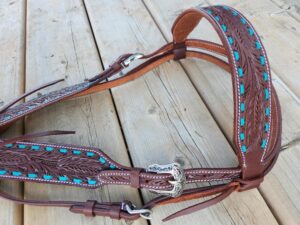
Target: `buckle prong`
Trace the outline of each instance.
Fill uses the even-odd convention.
[[[132,215],[134,214],[138,214],[145,219],[149,220],[153,218],[151,218],[152,211],[149,209],[137,209],[137,208],[134,204],[130,203],[131,204],[125,203],[123,203],[122,208],[123,210],[128,211],[126,212]]]
[[[173,197],[177,197],[181,195],[186,181],[186,177],[184,173],[183,169],[179,163],[171,163],[173,164],[163,165],[153,164],[148,167],[147,172],[152,172],[160,174],[165,173],[171,174],[172,175],[174,180],[168,182],[173,185],[173,186],[172,190],[157,190],[151,189],[150,191],[161,194]]]

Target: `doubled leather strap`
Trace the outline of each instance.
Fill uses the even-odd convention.
[[[164,166],[155,165],[147,169],[126,167],[112,160],[99,149],[90,147],[33,142],[33,138],[48,135],[69,134],[74,132],[54,131],[37,133],[0,141],[0,179],[10,179],[46,183],[51,183],[89,188],[95,188],[105,185],[129,185],[135,188],[142,188],[161,193],[167,193],[173,196],[160,196],[145,204],[139,211],[128,201],[116,203],[101,203],[90,200],[85,202],[21,200],[2,192],[0,196],[17,203],[44,206],[69,207],[71,212],[83,214],[87,216],[108,216],[115,219],[126,219],[133,220],[142,216],[148,218],[150,209],[158,205],[173,203],[209,196],[216,195],[214,198],[184,209],[169,216],[164,221],[194,212],[221,201],[235,191],[243,191],[258,187],[275,163],[279,153],[281,142],[281,115],[279,102],[271,80],[270,68],[264,47],[258,35],[249,21],[239,12],[227,6],[211,6],[202,8],[198,7],[184,11],[176,20],[172,28],[173,42],[167,44],[154,52],[147,55],[135,54],[123,54],[103,72],[84,82],[43,95],[16,106],[12,106],[18,101],[40,89],[54,84],[62,80],[52,82],[27,93],[0,110],[0,129],[4,129],[17,120],[33,112],[59,101],[82,96],[114,87],[135,79],[165,62],[172,60],[178,60],[191,57],[205,60],[213,63],[231,74],[233,86],[234,106],[234,138],[235,152],[238,156],[240,165],[236,168],[207,168],[179,169],[180,165]],[[221,45],[207,41],[186,38],[203,18],[207,19],[215,29],[222,43]],[[223,180],[224,184],[183,190],[185,184]],[[137,59],[145,60],[143,62],[122,76],[114,79],[106,80],[127,67],[131,61]],[[42,167],[47,164],[47,169]]]

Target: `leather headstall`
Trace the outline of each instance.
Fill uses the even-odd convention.
[[[37,91],[61,81],[59,80],[46,84],[23,95],[0,110],[0,127],[2,132],[14,122],[34,112],[54,103],[68,99],[74,98],[109,89],[137,78],[165,62],[193,57],[208,61],[220,67],[231,74],[233,91],[234,111],[234,134],[233,138],[234,150],[238,158],[239,166],[231,168],[195,168],[183,169],[179,163],[173,163],[165,165],[151,165],[146,168],[131,168],[120,164],[110,158],[98,148],[59,144],[34,142],[32,139],[43,136],[66,134],[71,133],[66,131],[50,131],[30,134],[0,141],[0,179],[7,179],[23,181],[77,186],[85,188],[95,188],[107,185],[129,185],[135,188],[148,189],[160,195],[139,208],[127,200],[120,202],[99,202],[90,200],[86,202],[25,200],[17,198],[5,192],[0,192],[0,196],[16,203],[41,206],[68,207],[71,212],[83,214],[87,216],[108,216],[115,219],[135,220],[141,217],[149,219],[154,206],[184,201],[209,196],[213,197],[200,203],[181,210],[167,217],[164,221],[194,212],[221,201],[235,191],[243,191],[258,187],[277,159],[281,145],[281,115],[279,102],[272,83],[270,67],[265,49],[259,36],[249,21],[239,11],[227,6],[210,6],[189,9],[180,14],[172,26],[173,42],[167,44],[151,54],[132,53],[122,55],[103,72],[84,82],[42,95],[17,105],[16,103]],[[217,33],[222,44],[196,39],[187,39],[189,35],[203,18],[209,21]],[[140,59],[144,60],[142,63],[115,79],[108,79],[128,67],[131,62]],[[222,184],[188,189],[186,184],[217,181]]]

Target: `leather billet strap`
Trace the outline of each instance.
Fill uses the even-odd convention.
[[[0,128],[4,129],[12,123],[27,115],[56,102],[105,90],[117,86],[141,76],[147,72],[167,61],[192,57],[202,59],[213,63],[231,74],[233,87],[234,111],[234,147],[240,163],[237,168],[198,168],[180,170],[181,182],[175,177],[179,174],[161,173],[156,173],[145,168],[132,168],[121,165],[111,159],[99,149],[90,147],[33,142],[32,138],[48,135],[67,134],[71,133],[56,131],[39,133],[0,141],[0,179],[12,179],[16,180],[67,185],[89,188],[95,188],[105,185],[129,185],[135,188],[143,188],[161,193],[173,191],[176,185],[182,189],[183,184],[205,182],[222,181],[223,184],[192,189],[185,189],[174,198],[167,196],[160,196],[145,204],[141,210],[147,210],[159,205],[178,202],[212,195],[216,197],[182,210],[166,218],[168,220],[178,216],[185,215],[219,202],[234,191],[242,191],[259,186],[267,172],[272,168],[278,156],[281,143],[281,116],[279,102],[272,83],[269,63],[262,42],[250,22],[239,12],[227,6],[212,6],[202,8],[198,7],[184,11],[176,20],[172,28],[173,42],[167,44],[153,53],[147,55],[135,54],[125,54],[120,57],[107,69],[102,73],[84,82],[43,95],[16,106],[12,106],[18,101],[41,88],[30,91],[0,110]],[[147,212],[136,210],[130,202],[126,201],[118,203],[99,203],[95,201],[79,202],[42,201],[24,200],[17,199],[5,193],[0,193],[0,196],[18,203],[45,206],[69,207],[72,212],[92,216],[99,215],[133,220],[145,215]],[[221,41],[221,45],[207,41],[187,38],[203,17],[207,19],[215,29]],[[140,58],[145,61],[117,79],[106,80],[125,68],[133,60]],[[56,81],[45,85],[45,87],[56,83]]]

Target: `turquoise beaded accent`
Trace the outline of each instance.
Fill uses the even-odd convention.
[[[228,36],[228,40],[231,45],[233,44],[233,38],[230,36]]]
[[[244,112],[245,110],[245,103],[241,103],[240,106],[241,112]]]
[[[17,171],[13,171],[12,174],[14,176],[21,176],[23,174],[21,172]]]
[[[93,157],[95,154],[92,152],[86,152],[86,155],[89,157]]]
[[[111,169],[116,169],[116,166],[112,164],[110,164],[109,167]]]
[[[55,149],[52,147],[47,146],[46,148],[45,146],[45,150],[48,151],[53,151]]]
[[[241,19],[242,24],[246,25],[244,24],[246,24],[246,19],[242,18]]]
[[[13,146],[13,144],[6,144],[5,147],[10,148],[14,147]]]
[[[240,57],[238,51],[233,51],[234,57],[236,61],[239,61]]]
[[[81,151],[79,150],[73,150],[73,154],[80,155],[81,153]]]
[[[235,11],[232,11],[232,13],[235,17],[236,16],[239,14]]]
[[[265,138],[262,140],[261,147],[261,148],[265,148],[267,141]]]
[[[243,116],[240,120],[240,125],[243,126],[245,125],[245,118]]]
[[[6,170],[0,170],[0,175],[4,175],[8,172]]]
[[[256,49],[259,50],[261,49],[261,45],[260,42],[256,41],[255,44]]]
[[[244,154],[247,150],[247,147],[244,145],[243,146],[242,144],[241,149]]]
[[[25,149],[27,146],[23,144],[19,144],[18,147],[20,149]]]
[[[229,7],[228,6],[224,6],[222,7],[226,10],[229,10]]]
[[[82,183],[82,180],[78,178],[74,178],[73,181],[74,183],[78,184]]]
[[[265,132],[268,132],[269,130],[269,124],[267,123],[265,123],[264,128]]]
[[[245,135],[242,131],[242,133],[240,133],[240,139],[242,142],[245,138]]]
[[[62,148],[58,150],[60,151],[58,152],[65,154],[68,152],[68,149]]]
[[[269,81],[268,80],[268,74],[265,72],[263,72],[263,77],[265,82]]]
[[[48,180],[52,180],[53,176],[46,174],[44,176],[43,174],[43,179]]]
[[[94,180],[89,179],[88,182],[89,185],[94,185],[98,182],[95,180]]]
[[[9,115],[8,115],[4,117],[4,121],[9,120],[13,117]]]
[[[237,71],[238,69],[238,73],[239,77],[243,77],[244,73],[243,75],[243,69],[240,67],[238,67]]]
[[[269,107],[266,107],[265,112],[266,116],[269,116],[270,112],[270,111]]]
[[[240,86],[240,93],[243,95],[245,92],[245,88],[243,83],[241,83]]]
[[[250,36],[253,36],[254,34],[254,32],[252,28],[248,28],[248,32]]]
[[[40,150],[40,146],[32,145],[34,146],[31,146],[32,151],[33,150],[37,150],[35,151]]]
[[[205,11],[209,14],[212,14],[212,11],[211,10],[207,10]]]
[[[223,31],[226,32],[227,30],[227,26],[224,24],[221,25]]]
[[[106,162],[106,160],[102,157],[99,158],[100,163],[105,164]]]
[[[67,181],[68,179],[68,177],[66,176],[59,176],[58,179],[60,181]]]
[[[215,20],[219,22],[220,21],[220,17],[219,16],[215,16]]]
[[[259,58],[260,63],[263,67],[265,64],[265,60],[264,56],[261,55]]]
[[[30,173],[26,176],[29,178],[37,178],[38,176],[38,175],[34,173]]]
[[[266,87],[264,90],[265,96],[265,100],[268,100],[269,98],[269,91]]]

